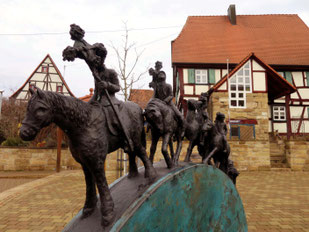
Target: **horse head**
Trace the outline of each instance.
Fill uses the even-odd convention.
[[[46,94],[41,90],[37,88],[37,91],[34,91],[34,90],[30,88],[29,90],[31,94],[31,97],[28,103],[26,115],[23,121],[22,120],[22,125],[20,129],[20,136],[23,140],[28,141],[33,140],[41,128],[48,126],[52,121],[52,109],[49,103],[48,103]]]

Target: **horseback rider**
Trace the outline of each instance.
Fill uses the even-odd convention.
[[[124,144],[124,151],[128,153],[133,146],[132,141],[126,128],[123,124],[119,116],[118,108],[121,103],[115,96],[116,92],[120,91],[120,87],[119,80],[117,74],[113,69],[107,69],[104,63],[107,55],[107,51],[102,43],[96,43],[92,46],[83,39],[85,33],[83,29],[77,25],[73,24],[69,26],[72,27],[70,31],[71,39],[75,41],[73,47],[67,47],[63,52],[64,60],[72,61],[76,58],[84,59],[87,64],[92,72],[95,82],[95,88],[94,93],[92,97],[89,102],[91,104],[96,104],[97,101],[102,107],[105,114],[112,115],[116,115],[119,121],[119,126],[126,138]]]
[[[149,75],[151,75],[153,77],[152,82],[149,83],[149,87],[156,89],[154,88],[156,88],[156,84],[159,71],[161,70],[163,66],[162,67],[162,62],[158,61],[155,64],[155,69],[151,68],[149,70]]]
[[[153,81],[149,84],[153,89],[154,87],[154,93],[153,98],[157,98],[163,101],[169,106],[171,107],[177,118],[179,127],[181,128],[181,137],[184,137],[185,129],[185,123],[183,115],[180,112],[175,105],[172,100],[173,100],[172,86],[170,84],[166,83],[166,75],[164,71],[159,71],[162,67],[162,63],[158,61],[156,63],[156,70],[151,69],[155,72],[149,71],[149,73],[153,73]]]
[[[202,119],[202,129],[200,137],[200,143],[202,146],[204,145],[206,132],[207,130],[208,132],[209,128],[213,126],[213,124],[210,119],[208,114],[207,109],[209,101],[209,99],[214,90],[213,88],[210,88],[209,91],[202,93],[201,94],[196,104],[197,104],[197,110],[199,115]]]
[[[223,137],[223,142],[224,152],[228,151],[226,150],[227,146],[227,137],[226,137],[228,129],[227,130],[227,126],[225,122],[225,115],[223,113],[217,112],[216,117],[215,123],[215,127],[218,133],[220,133]]]

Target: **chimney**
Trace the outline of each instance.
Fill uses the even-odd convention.
[[[236,9],[235,4],[231,4],[233,5],[230,5],[227,11],[229,19],[232,25],[236,25]]]

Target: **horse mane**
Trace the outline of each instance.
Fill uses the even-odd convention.
[[[77,98],[72,97],[68,96],[64,96],[63,94],[47,91],[44,91],[45,100],[46,100],[51,107],[55,113],[60,113],[64,115],[77,125],[79,125],[83,124],[88,121],[93,106]]]

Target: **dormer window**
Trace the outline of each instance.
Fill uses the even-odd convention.
[[[252,91],[251,88],[251,73],[250,62],[248,61],[235,75],[230,78],[229,83],[229,95],[230,107],[233,108],[246,108],[246,93],[250,93]]]

